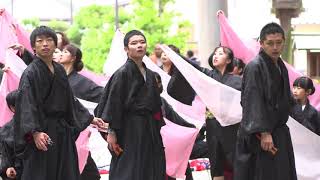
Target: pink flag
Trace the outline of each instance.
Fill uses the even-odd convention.
[[[235,57],[242,59],[246,64],[256,56],[260,47],[260,45],[254,42],[256,41],[252,40],[248,41],[247,40],[247,45],[244,41],[240,39],[240,38],[233,30],[231,26],[225,16],[223,12],[222,12],[218,14],[218,19],[220,26],[220,38],[221,44],[222,46],[226,46],[232,49],[234,53]],[[252,46],[246,46],[249,44]]]
[[[2,81],[0,87],[0,127],[2,126],[11,120],[13,114],[8,107],[6,103],[6,95],[10,92],[17,89],[19,84],[19,81],[23,71],[26,67],[24,63],[19,57],[15,55],[13,51],[9,50],[7,50],[5,58],[7,61],[7,67],[9,67],[9,69],[5,72],[4,72]]]
[[[199,129],[191,128],[189,128],[177,125],[166,119],[165,118],[166,126],[162,127],[161,130],[162,139],[165,146],[165,152],[167,165],[166,170],[167,175],[178,178],[184,178],[186,170],[189,157],[185,157],[183,153],[189,154],[189,156],[190,156],[194,143],[190,143],[190,142],[194,142],[196,138],[199,131]],[[178,143],[173,140],[179,140],[185,142],[189,142],[187,143]]]
[[[81,132],[76,142],[77,154],[78,152],[79,167],[80,173],[82,172],[86,164],[88,155],[89,153],[89,149],[88,144],[89,142],[90,132],[89,128],[88,128]]]
[[[17,37],[15,34],[15,29],[13,25],[12,24],[11,19],[6,11],[4,11],[0,17],[0,62],[4,64],[5,64],[6,49],[13,44],[17,43],[18,41]]]
[[[104,86],[110,77],[94,73],[94,72],[84,69],[79,72],[79,73],[84,76],[93,81],[98,85],[100,86]]]
[[[163,50],[173,63],[179,70],[189,83],[203,102],[207,107],[214,115],[218,121],[222,126],[226,126],[230,125],[235,124],[241,121],[242,113],[242,109],[240,105],[240,93],[239,91],[220,83],[216,81],[210,77],[199,71],[179,56],[167,46],[161,45],[162,50]]]
[[[4,73],[0,87],[0,127],[1,127],[12,119],[13,115],[13,114],[8,107],[6,101],[6,95],[10,92],[16,89],[17,89],[18,85],[19,79],[16,75],[9,70],[8,71]]]

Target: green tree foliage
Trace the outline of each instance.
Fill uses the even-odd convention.
[[[67,22],[55,20],[50,20],[52,21],[48,22],[48,26],[50,27],[56,31],[64,32],[69,29],[70,26]]]
[[[189,37],[189,32],[190,22],[179,20],[180,15],[171,11],[166,11],[166,6],[175,1],[173,0],[156,0],[152,1],[148,0],[132,0],[130,6],[124,7],[120,7],[119,12],[119,24],[122,32],[126,32],[132,29],[142,30],[146,36],[148,44],[148,51],[152,53],[155,44],[159,43],[174,44],[184,50],[186,43]],[[68,31],[68,36],[73,43],[80,44],[83,52],[83,60],[87,68],[96,72],[102,72],[102,68],[108,53],[113,35],[115,30],[115,15],[113,6],[104,6],[92,5],[81,9],[76,15],[74,19],[74,23]],[[164,10],[160,13],[161,8]]]
[[[40,25],[40,21],[39,18],[31,18],[27,19],[23,19],[22,22],[22,23],[26,28],[26,29],[30,31],[34,29],[36,27]]]

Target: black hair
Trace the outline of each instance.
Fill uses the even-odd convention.
[[[143,36],[143,37],[146,42],[146,38],[145,35],[141,32],[137,30],[132,30],[128,32],[127,32],[124,38],[124,47],[128,47],[129,41],[132,36],[139,35]]]
[[[71,55],[75,57],[75,60],[73,64],[73,69],[78,72],[82,70],[84,66],[83,62],[82,61],[82,53],[80,49],[74,45],[73,44],[69,44],[67,45],[66,45],[64,49],[65,49],[70,52]]]
[[[185,60],[187,59],[187,58],[180,54],[180,49],[174,45],[172,44],[171,44],[167,46],[182,58]],[[167,73],[170,75],[172,75],[176,68],[176,66],[172,63],[170,71]],[[162,53],[164,53],[163,51]]]
[[[273,22],[266,24],[261,30],[259,39],[261,40],[259,41],[263,41],[265,40],[267,35],[272,34],[278,33],[282,34],[284,41],[285,39],[285,35],[284,31],[280,25],[274,22]]]
[[[61,50],[63,50],[63,49],[66,45],[70,44],[70,42],[68,38],[65,33],[58,31],[57,30],[56,34],[60,34],[62,38],[62,40],[61,47],[57,47]]]
[[[10,110],[10,106],[16,107],[15,106],[18,95],[18,90],[14,90],[7,94],[6,99],[7,105],[9,108]]]
[[[45,26],[40,26],[36,28],[35,28],[32,32],[30,36],[30,40],[32,48],[33,47],[35,47],[35,42],[37,37],[40,36],[44,35],[44,36],[53,38],[55,45],[56,47],[57,45],[57,37],[55,31],[49,27]]]
[[[245,69],[245,64],[241,59],[235,58],[233,60],[233,65],[234,67],[238,67],[238,69],[242,69],[242,70],[239,75],[242,75],[243,73],[244,67]]]
[[[234,54],[232,50],[232,49],[229,48],[224,46],[219,46],[214,49],[214,50],[210,55],[208,59],[208,63],[211,68],[214,69],[215,69],[214,65],[213,64],[213,57],[216,51],[220,48],[222,48],[224,53],[228,54],[227,55],[227,57],[230,61],[229,65],[228,63],[226,67],[226,72],[232,72],[233,70],[233,66]]]
[[[190,59],[193,55],[194,57],[194,52],[192,50],[188,50],[187,53],[187,55]]]
[[[156,83],[157,81],[157,88],[160,94],[163,92],[163,88],[161,76],[158,74],[160,73],[154,72]]]
[[[294,81],[293,86],[294,86],[302,88],[307,91],[307,90],[311,90],[310,95],[314,94],[315,90],[315,88],[313,84],[313,82],[310,78],[303,76],[298,78]]]
[[[168,47],[178,54],[180,55],[180,49],[174,45],[173,44],[169,44],[171,45],[168,45]]]

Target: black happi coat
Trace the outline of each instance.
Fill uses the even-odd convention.
[[[117,142],[123,150],[123,153],[117,157],[114,154],[111,161],[109,180],[165,180],[165,157],[162,139],[160,133],[160,129],[164,124],[161,114],[161,103],[160,96],[153,72],[145,67],[146,71],[146,81],[138,67],[133,60],[128,59],[126,63],[113,74],[105,88],[104,92],[101,98],[98,106],[95,111],[97,117],[103,118],[116,133],[117,137]]]
[[[75,141],[80,131],[81,131],[89,125],[93,117],[73,96],[64,68],[59,64],[53,61],[54,73],[52,73],[44,62],[36,56],[35,58],[23,73],[19,85],[19,95],[17,99],[14,128],[15,128],[15,141],[16,151],[23,154],[23,163],[22,180],[60,180],[64,179],[75,180],[79,180],[79,171],[77,154]],[[32,136],[33,131],[46,132],[54,143],[48,146],[48,151],[41,151],[36,148]]]
[[[68,75],[68,79],[72,90],[74,95],[75,96],[79,98],[84,100],[93,102],[98,103],[102,94],[103,90],[103,87],[97,85],[96,83],[84,76],[75,71],[73,71]]]
[[[172,64],[171,70],[170,70],[169,74],[171,77],[167,87],[167,91],[170,96],[184,104],[191,105],[195,97],[195,92],[191,86],[187,81],[185,78],[177,68]]]
[[[295,103],[291,109],[290,114],[291,117],[300,123],[304,126],[318,135],[320,135],[320,121],[319,117],[318,112],[312,105],[310,105],[309,101],[308,101],[303,111],[302,109],[302,105],[298,103]]]
[[[292,103],[287,70],[284,64],[280,58],[277,62],[278,67],[274,64],[269,56],[262,50],[261,50],[254,60],[247,65],[244,72],[242,88],[241,101],[243,109],[243,115],[241,124],[239,130],[236,148],[236,157],[234,167],[234,180],[297,180],[296,174],[294,156],[289,129],[286,124],[290,110],[290,104]],[[260,143],[256,135],[262,132],[270,132],[273,138],[273,142],[278,151],[274,156],[270,153],[262,150]]]

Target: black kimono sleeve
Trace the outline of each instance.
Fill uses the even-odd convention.
[[[189,105],[192,105],[192,101],[193,101],[195,96],[195,92],[193,89],[184,77],[177,68],[174,68],[172,71],[171,79],[170,80],[167,87],[167,91],[170,96],[179,101],[182,103]]]
[[[73,109],[70,109],[70,112],[72,112],[73,120],[77,122],[77,129],[79,132],[83,130],[88,126],[89,126],[93,119],[94,118],[86,108],[74,97],[72,99],[73,103],[71,107],[73,107]]]
[[[104,121],[109,123],[109,127],[115,130],[120,130],[123,126],[122,124],[123,120],[125,105],[125,100],[127,93],[127,88],[126,83],[127,80],[125,72],[121,71],[118,71],[114,73],[114,74],[110,79],[107,84],[105,88],[99,103],[95,110],[95,113],[96,117],[101,117]]]
[[[311,128],[309,129],[313,129],[313,133],[314,132],[318,135],[320,136],[320,128],[319,113],[313,106],[309,104],[308,112],[306,112],[307,120],[308,121],[310,122],[310,126]]]
[[[79,98],[84,100],[93,102],[98,103],[100,99],[101,95],[103,91],[103,87],[99,86],[94,82],[89,79],[78,74],[79,75],[73,78],[74,79],[69,79],[70,84],[73,92],[75,96]]]
[[[207,68],[202,67],[198,64],[190,60],[185,60],[194,67],[208,76],[209,76],[215,79],[216,78],[212,77],[212,70],[211,70]]]
[[[163,98],[161,98],[162,103],[162,107],[164,112],[163,116],[174,123],[185,127],[195,128],[195,125],[188,122],[178,115],[174,110],[170,104],[168,104],[168,102]]]
[[[23,53],[20,55],[18,56],[26,63],[24,64],[28,65],[33,61],[34,57],[34,55],[26,49],[25,49]]]
[[[241,104],[243,108],[243,115],[241,123],[241,126],[245,133],[250,134],[261,132],[272,132],[274,126],[272,120],[273,119],[268,118],[268,113],[267,109],[270,108],[266,102],[264,95],[264,87],[262,83],[262,74],[260,73],[258,63],[253,62],[248,64],[247,68],[245,70],[243,80],[241,98]]]
[[[35,86],[31,85],[33,84],[32,79],[26,71],[25,71],[22,76],[20,80],[19,87],[19,92],[16,104],[16,110],[14,118],[15,122],[15,136],[17,139],[16,143],[21,145],[26,143],[25,142],[25,136],[33,131],[39,131],[39,132],[43,131],[40,124],[39,120],[41,115],[40,114],[40,107],[36,99],[36,93]]]

